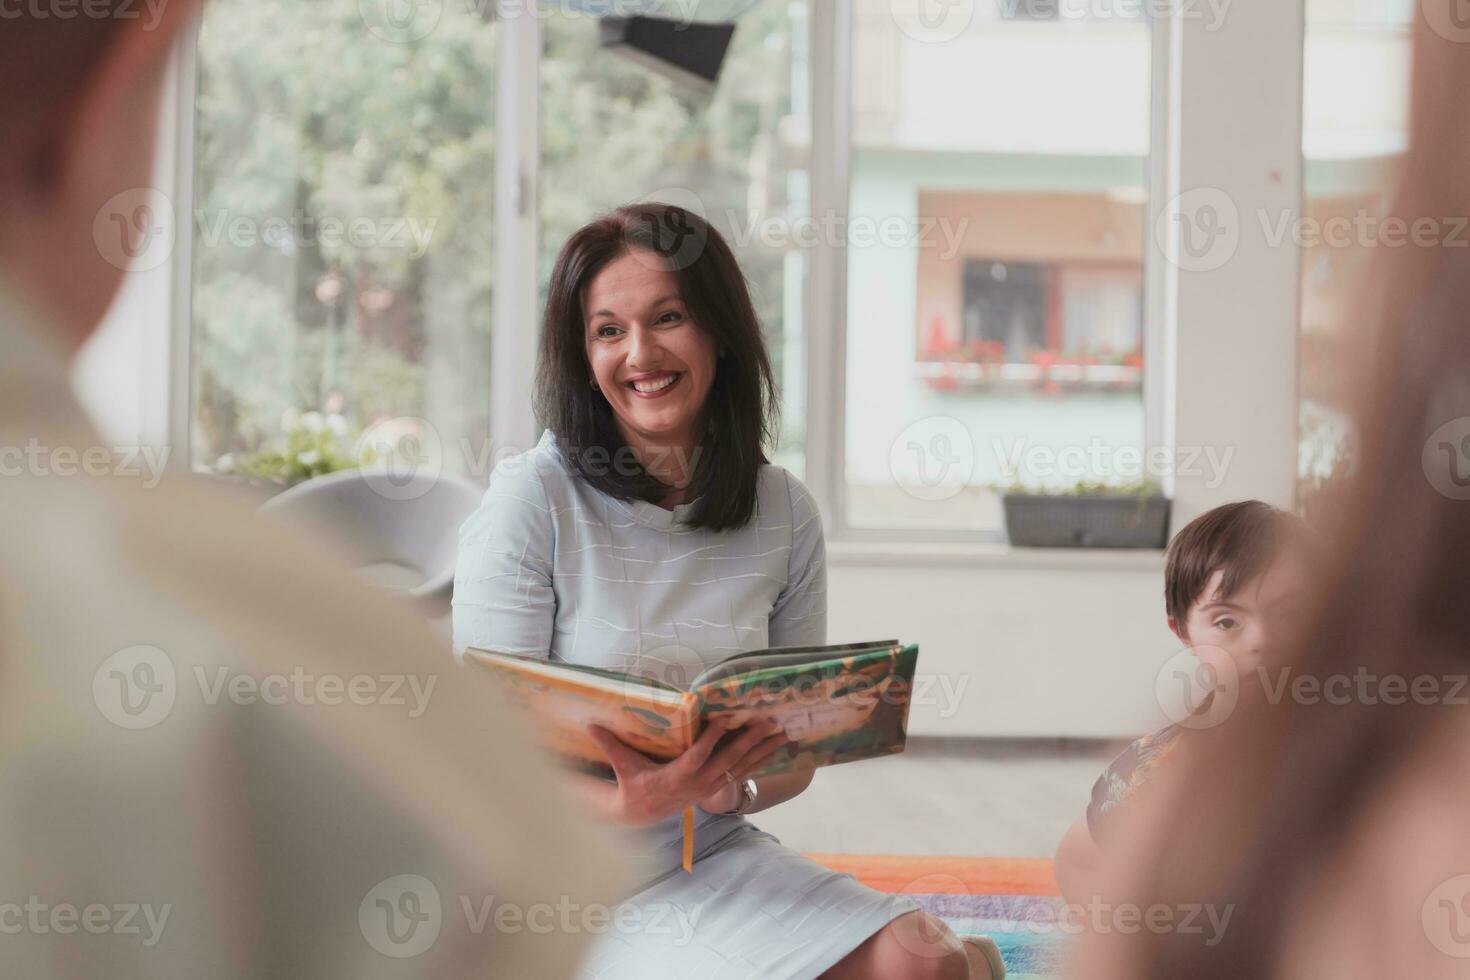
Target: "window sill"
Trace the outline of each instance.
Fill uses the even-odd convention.
[[[1151,549],[1067,548],[1021,548],[1002,543],[936,543],[851,541],[827,541],[826,548],[828,565],[840,567],[875,566],[952,566],[1010,568],[1045,568],[1079,570],[1136,570],[1162,575],[1164,551]]]
[[[1113,390],[1136,390],[1142,385],[1142,369],[1131,365],[1056,364],[1045,367],[1027,363],[986,364],[973,361],[919,361],[914,364],[914,375],[931,386],[943,389],[986,389],[1006,386],[1054,384],[1060,387]]]

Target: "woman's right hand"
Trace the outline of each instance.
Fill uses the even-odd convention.
[[[778,723],[769,718],[735,730],[712,722],[683,754],[665,762],[651,759],[617,738],[609,729],[589,724],[587,731],[605,753],[617,777],[617,790],[611,809],[615,822],[628,826],[652,825],[699,802],[733,780],[742,780],[760,768],[787,740]]]

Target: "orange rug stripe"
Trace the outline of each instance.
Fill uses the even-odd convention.
[[[882,855],[859,855],[835,853],[806,853],[806,857],[836,871],[849,873],[862,883],[880,891],[925,894],[949,894],[1053,896],[1059,895],[1050,859]]]

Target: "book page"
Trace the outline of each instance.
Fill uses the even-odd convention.
[[[814,663],[877,650],[886,650],[900,645],[896,639],[813,647],[790,647],[746,652],[735,654],[708,668],[696,678],[690,686],[690,690],[696,690],[708,683],[751,671],[795,664]]]
[[[472,658],[483,663],[491,663],[521,671],[555,677],[566,671],[572,671],[584,675],[584,684],[612,691],[618,691],[629,685],[645,686],[669,694],[663,698],[670,703],[683,703],[682,690],[650,677],[564,661],[481,649],[472,647],[465,650],[466,660]],[[655,693],[649,693],[649,697],[660,697]]]

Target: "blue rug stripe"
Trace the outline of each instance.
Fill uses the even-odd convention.
[[[1053,980],[1063,975],[1070,936],[1057,925],[1063,905],[1061,898],[1035,896],[916,894],[910,896],[926,911],[944,920],[956,934],[984,934],[995,941],[1007,966],[1007,980]]]

